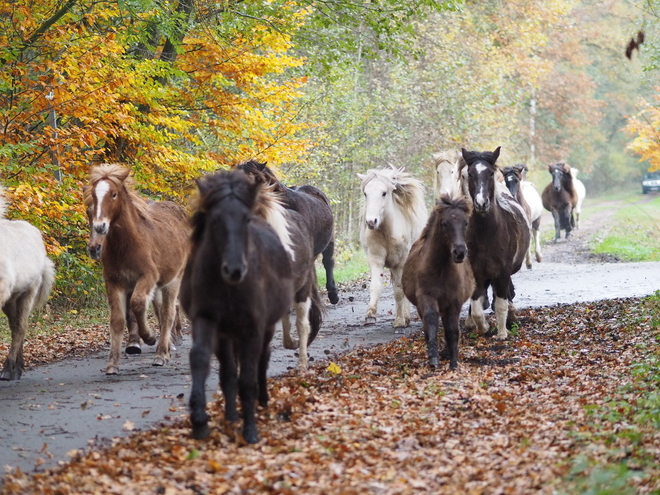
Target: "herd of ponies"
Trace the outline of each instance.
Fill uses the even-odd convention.
[[[267,377],[271,343],[277,322],[282,322],[284,347],[298,350],[298,367],[307,369],[307,350],[322,326],[324,308],[316,276],[315,261],[320,254],[326,273],[327,297],[333,305],[340,300],[334,278],[334,221],[329,198],[315,186],[287,187],[265,164],[252,160],[196,180],[198,192],[191,205],[192,213],[172,201],[151,201],[137,193],[129,169],[117,164],[94,165],[82,193],[89,221],[88,255],[101,262],[110,313],[110,348],[105,373],[118,375],[125,328],[129,330],[125,354],[141,354],[141,344],[157,345],[153,366],[166,365],[173,345],[181,336],[181,310],[188,316],[192,326],[190,418],[193,438],[206,438],[209,434],[205,387],[213,354],[220,362],[220,385],[225,398],[225,419],[238,421],[237,399],[241,401],[244,441],[257,443],[256,404],[268,405]],[[492,151],[447,150],[433,155],[435,205],[430,215],[425,204],[425,186],[402,168],[391,166],[358,174],[364,199],[361,215],[360,240],[366,252],[371,276],[370,299],[364,323],[375,323],[384,267],[390,269],[396,305],[395,333],[411,323],[410,303],[414,304],[423,325],[430,367],[438,367],[441,353],[448,359],[451,371],[458,367],[459,317],[465,301],[470,302],[465,328],[484,336],[492,333],[483,310],[489,305],[487,290],[492,289],[496,325],[493,334],[503,340],[516,320],[512,276],[524,263],[531,269],[532,250],[538,263],[542,258],[538,227],[543,207],[553,213],[557,240],[563,229],[567,238],[577,225],[585,191],[574,170],[562,162],[548,166],[552,179],[541,195],[525,177],[525,165],[501,168],[496,164],[501,148]],[[0,305],[7,316],[12,335],[11,346],[0,375],[1,380],[18,380],[24,370],[23,345],[30,311],[45,305],[55,278],[55,266],[48,257],[39,229],[22,220],[7,220],[5,193],[0,187]],[[149,326],[146,312],[151,304],[160,330],[158,336]],[[438,328],[441,319],[446,350],[438,351]],[[290,315],[294,312],[297,340],[292,337]]]

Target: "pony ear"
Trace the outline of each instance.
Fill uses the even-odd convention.
[[[129,168],[124,168],[122,167],[116,174],[117,178],[122,182],[126,180],[130,174],[130,172],[131,172]]]
[[[552,173],[553,165],[554,164],[548,164],[548,166],[547,167],[549,172]]]
[[[358,173],[356,174],[358,178],[362,181],[368,177],[364,174]]]
[[[500,154],[500,152],[501,146],[498,146],[493,152],[494,161],[496,161],[498,158]]]
[[[194,180],[196,184],[200,193],[200,194],[205,195],[209,188],[208,181],[203,178],[198,178]]]

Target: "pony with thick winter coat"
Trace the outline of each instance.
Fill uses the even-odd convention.
[[[84,202],[91,216],[92,236],[102,236],[96,240],[103,243],[100,254],[110,313],[111,346],[105,374],[114,375],[118,373],[122,338],[128,315],[132,312],[137,324],[138,336],[148,345],[158,344],[152,365],[161,367],[169,361],[171,344],[170,339],[176,312],[176,304],[180,283],[188,253],[189,228],[187,215],[184,208],[170,201],[148,202],[135,191],[129,169],[116,164],[103,164],[90,170],[89,186],[84,189]],[[146,315],[147,306],[154,299],[162,302],[156,313],[160,329],[158,341],[149,327]],[[129,341],[126,353],[139,353],[139,342]]]
[[[284,208],[298,212],[302,217],[311,238],[314,257],[322,254],[322,261],[326,274],[326,287],[330,304],[336,304],[339,298],[334,276],[334,246],[335,242],[334,219],[329,199],[323,192],[314,186],[308,185],[289,187],[283,184],[265,164],[254,160],[250,160],[240,164],[236,167],[273,186],[275,191],[281,194],[284,198]]]
[[[4,190],[0,185],[0,307],[7,317],[11,333],[11,345],[0,376],[0,380],[11,380],[20,379],[24,370],[24,355],[23,351],[29,316],[33,310],[41,308],[47,301],[54,281],[55,273],[54,264],[47,256],[41,233],[37,228],[27,222],[19,220],[9,220],[5,217],[7,205]]]
[[[527,167],[523,164],[518,164],[511,167],[504,167],[502,170],[505,180],[506,185],[512,195],[523,207],[528,216],[531,226],[531,237],[530,246],[525,259],[525,264],[528,270],[532,268],[532,244],[534,244],[535,257],[537,262],[542,262],[542,257],[539,226],[543,209],[541,197],[533,183],[524,180],[524,173]]]
[[[517,320],[513,303],[514,292],[511,278],[521,267],[529,247],[530,237],[530,226],[525,212],[522,207],[511,195],[500,192],[496,175],[498,168],[496,164],[500,151],[500,146],[493,151],[481,152],[462,150],[462,154],[466,164],[470,196],[473,200],[473,213],[470,218],[467,234],[468,256],[475,279],[475,290],[472,295],[470,309],[477,333],[482,334],[488,333],[489,327],[484,315],[482,298],[486,292],[488,285],[492,285],[494,296],[494,306],[497,328],[497,338],[503,340],[508,337],[507,322],[513,323]]]
[[[257,443],[258,437],[255,416],[255,402],[266,408],[268,400],[266,377],[270,356],[270,345],[277,323],[289,310],[293,302],[294,290],[293,269],[290,255],[292,240],[288,233],[284,209],[276,196],[262,184],[239,169],[208,176],[198,181],[199,197],[193,219],[192,251],[184,273],[180,298],[182,307],[192,322],[193,345],[190,352],[192,387],[189,405],[193,438],[204,438],[209,435],[208,416],[205,410],[206,404],[205,383],[209,373],[211,354],[215,354],[220,363],[220,383],[225,399],[225,419],[236,422],[239,418],[236,406],[237,390],[241,403],[244,422],[243,436],[247,443]]]
[[[291,241],[287,244],[292,263],[295,293],[294,302],[296,320],[297,342],[292,336],[290,318],[288,312],[282,320],[283,336],[283,346],[288,349],[298,349],[298,367],[304,371],[308,365],[308,347],[316,337],[321,327],[324,309],[317,282],[315,260],[319,252],[323,252],[323,261],[330,283],[326,285],[329,297],[337,303],[338,297],[333,277],[334,257],[333,259],[334,245],[333,218],[328,201],[324,194],[312,186],[302,186],[298,188],[291,188],[284,186],[264,163],[249,161],[240,164],[236,167],[268,186],[280,199],[285,209],[286,222]]]
[[[544,189],[542,193],[542,200],[544,208],[552,213],[554,221],[555,231],[555,242],[561,238],[561,230],[565,230],[565,237],[568,238],[575,226],[574,212],[579,199],[574,180],[573,175],[569,166],[563,162],[548,165],[548,170],[552,177],[551,181]]]
[[[410,304],[403,292],[401,285],[402,270],[413,242],[417,240],[428,218],[427,209],[424,202],[424,188],[421,182],[413,177],[402,168],[391,166],[384,169],[370,169],[364,174],[356,174],[361,181],[361,189],[365,198],[361,213],[360,241],[366,252],[371,277],[370,288],[370,299],[365,320],[367,324],[376,322],[378,302],[383,289],[383,268],[390,269],[396,307],[394,329],[404,328],[410,325]]]
[[[475,285],[473,274],[467,257],[468,253],[466,234],[471,212],[471,203],[464,197],[453,198],[446,194],[438,200],[420,237],[413,245],[403,268],[402,285],[404,293],[415,307],[423,321],[423,328],[427,344],[429,365],[436,368],[439,359],[438,344],[438,321],[441,316],[445,335],[446,348],[450,363],[450,369],[455,370],[458,365],[458,344],[460,337],[459,319],[462,307],[474,291]]]
[[[434,178],[434,195],[437,200],[447,193],[450,197],[468,196],[467,183],[466,178],[461,175],[463,168],[464,161],[460,151],[455,149],[448,149],[432,154],[433,166],[435,171]]]

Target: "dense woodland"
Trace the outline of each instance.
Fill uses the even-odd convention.
[[[251,158],[266,161],[288,184],[311,183],[323,189],[333,201],[339,239],[349,247],[355,238],[360,200],[356,173],[390,163],[405,167],[431,186],[430,153],[446,148],[492,149],[502,145],[502,164],[527,163],[536,184],[547,182],[547,164],[563,160],[580,169],[589,190],[595,192],[637,181],[645,168],[660,168],[660,87],[656,87],[660,52],[660,37],[657,29],[660,0],[553,0],[469,1],[327,0],[217,1],[197,0],[11,0],[0,3],[0,179],[12,199],[9,217],[28,220],[43,230],[50,254],[59,269],[55,302],[72,306],[95,303],[102,298],[98,265],[84,254],[88,229],[81,191],[92,164],[117,161],[131,167],[141,191],[154,199],[169,198],[187,204],[198,176]],[[628,40],[641,30],[645,41],[626,58]]]

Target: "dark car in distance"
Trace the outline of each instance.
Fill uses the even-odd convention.
[[[660,191],[660,171],[653,172],[648,172],[644,174],[642,181],[642,190],[643,194],[647,194],[650,191]]]

